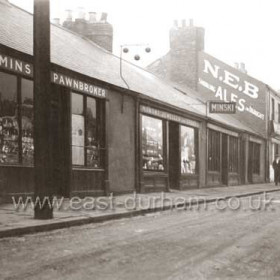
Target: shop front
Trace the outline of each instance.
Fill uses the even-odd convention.
[[[89,78],[61,68],[53,68],[51,92],[52,112],[50,117],[53,129],[52,133],[54,142],[53,150],[54,154],[53,169],[53,177],[55,189],[55,194],[67,197],[71,195],[98,195],[105,194],[106,187],[105,183],[108,178],[107,164],[106,131],[105,116],[108,90],[96,84]],[[33,70],[32,59],[26,57],[22,59],[0,54],[1,63],[0,78],[0,188],[1,193],[8,196],[32,194],[34,189],[34,122],[33,118],[34,110]]]
[[[175,189],[182,190],[192,188],[198,188],[199,184],[199,132],[201,125],[199,121],[188,118],[182,116],[149,106],[140,105],[140,170],[140,183],[142,192],[161,191],[167,191],[170,189]]]
[[[241,157],[240,148],[240,138],[239,133],[209,123],[207,126],[207,151],[208,155],[207,168],[207,185],[212,186],[216,186],[223,185],[227,186],[240,184],[241,179],[240,176],[240,170],[242,161]]]

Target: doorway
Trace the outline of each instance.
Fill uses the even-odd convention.
[[[54,172],[53,176],[56,195],[66,197],[70,197],[70,187],[71,165],[71,148],[70,113],[70,95],[69,90],[61,86],[53,85],[52,88],[52,123],[53,145],[54,153],[53,158]]]
[[[180,144],[179,129],[179,125],[176,123],[170,121],[169,124],[169,176],[170,188],[175,189],[180,189],[180,147],[179,142]]]
[[[228,154],[228,135],[224,134],[222,134],[222,164],[221,168],[222,174],[221,173],[222,184],[224,185],[228,185],[228,159],[229,161]]]

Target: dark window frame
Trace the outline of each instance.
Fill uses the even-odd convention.
[[[233,136],[229,136],[229,172],[232,173],[238,173],[239,167],[239,141],[238,137]]]
[[[34,167],[34,157],[33,159],[33,163],[31,164],[27,164],[23,162],[23,155],[22,146],[23,148],[22,141],[22,106],[22,79],[24,79],[32,82],[33,84],[33,111],[34,109],[34,80],[30,77],[13,72],[5,69],[1,69],[0,72],[1,73],[7,74],[15,77],[16,79],[16,91],[17,109],[18,125],[19,131],[17,143],[18,143],[18,160],[17,162],[9,163],[1,163],[0,161],[0,166],[21,166]],[[33,132],[33,141],[34,139],[34,130]]]
[[[217,131],[210,129],[208,129],[208,137],[207,146],[208,152],[208,171],[213,172],[220,172],[221,170],[221,133]]]
[[[142,167],[143,172],[155,172],[166,173],[168,169],[167,162],[167,147],[166,132],[167,134],[166,128],[166,124],[167,124],[166,120],[160,118],[152,115],[142,113],[141,115],[140,113],[141,129],[141,158],[142,164],[141,169]],[[153,119],[160,120],[162,123],[162,148],[163,166],[163,170],[157,169],[144,169],[143,166],[143,137],[142,133],[143,125],[143,117],[148,117]]]
[[[181,150],[182,146],[181,139],[181,133],[182,129],[181,128],[184,127],[193,129],[194,133],[194,146],[195,164],[195,173],[183,173],[180,171],[181,176],[197,175],[199,171],[198,164],[199,164],[198,151],[199,151],[198,146],[198,128],[190,126],[180,124],[180,129],[179,128],[180,133],[179,138],[180,136],[180,147],[179,145],[180,151],[180,156],[179,154],[180,162],[180,167],[181,165],[181,160],[182,162],[181,155]]]
[[[73,167],[81,168],[94,169],[104,169],[105,159],[105,116],[105,103],[101,100],[90,95],[88,95],[75,91],[70,91],[70,108],[72,105],[72,94],[76,94],[82,96],[82,101],[83,111],[81,115],[84,117],[84,144],[83,148],[84,154],[84,164],[73,164],[73,158],[71,159],[71,163]],[[97,167],[89,165],[87,159],[87,151],[89,148],[87,145],[87,138],[88,134],[87,127],[88,120],[87,113],[87,101],[89,98],[95,100],[96,108],[96,135],[98,144],[99,162],[99,166]],[[71,109],[71,131],[72,129],[72,107]],[[71,150],[73,146],[72,143],[72,135],[71,138]],[[78,115],[77,113],[73,115]]]
[[[271,98],[271,108],[272,106],[271,111],[271,120],[274,121],[275,119],[275,99],[273,98]]]
[[[252,144],[252,173],[258,175],[260,175],[260,166],[261,148],[261,144],[255,142],[251,142]]]

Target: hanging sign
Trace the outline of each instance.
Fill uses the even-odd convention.
[[[235,114],[236,112],[236,103],[234,102],[222,102],[210,101],[209,104],[209,112],[211,113],[228,114]]]

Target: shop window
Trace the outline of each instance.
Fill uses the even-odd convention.
[[[33,96],[33,82],[29,80],[22,79],[21,84],[21,127],[22,131],[21,135],[22,141],[22,162],[28,165],[33,164],[34,160],[34,150],[33,129],[34,125]]]
[[[142,146],[143,168],[145,170],[153,170],[162,171],[164,170],[163,147],[163,122],[162,120],[142,115]]]
[[[84,96],[76,93],[72,93],[72,136],[72,164],[75,165],[85,166],[95,168],[100,168],[102,164],[101,161],[101,136],[99,132],[101,125],[99,121],[97,121],[101,119],[97,112],[101,111],[99,102],[93,98]]]
[[[211,171],[220,171],[220,133],[216,131],[212,130],[209,129],[208,134],[208,170]]]
[[[251,142],[252,144],[252,163],[253,173],[256,174],[260,174],[260,153],[261,145],[257,143],[253,142]]]
[[[275,118],[275,101],[272,97],[271,100],[271,120],[273,120],[274,122]]]
[[[229,136],[229,172],[236,173],[238,172],[238,154],[239,156],[238,147],[238,139],[237,137]]]
[[[193,128],[188,127],[184,126],[181,126],[180,134],[181,152],[181,174],[195,174],[196,172],[197,165],[196,150],[196,130]]]
[[[6,163],[8,164],[19,163],[19,135],[18,112],[18,105],[17,82],[17,78],[16,76],[0,72],[0,163]]]

